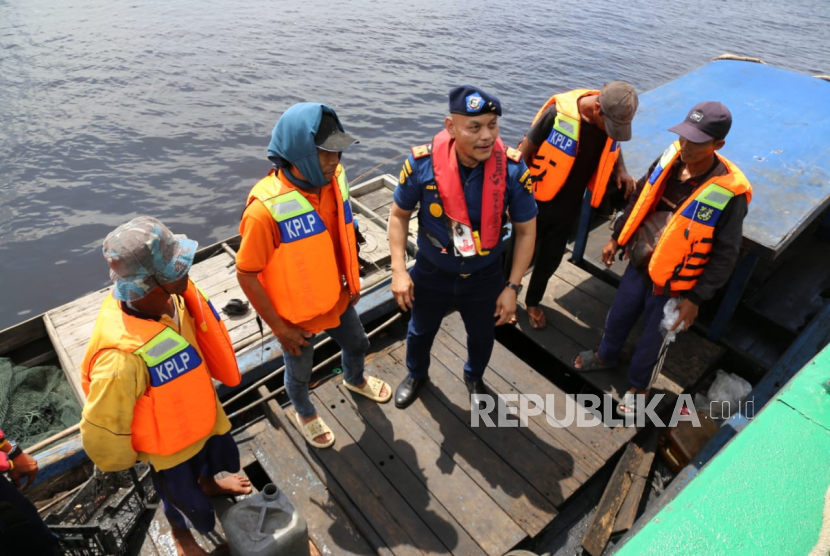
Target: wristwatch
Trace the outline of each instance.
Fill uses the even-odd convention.
[[[16,441],[8,441],[11,446],[11,450],[7,454],[8,460],[13,460],[22,453],[22,449],[19,446]]]
[[[517,296],[520,294],[523,288],[524,287],[520,284],[516,284],[509,281],[506,283],[506,287],[512,289],[516,292]]]

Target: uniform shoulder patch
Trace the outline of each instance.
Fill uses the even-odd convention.
[[[515,162],[519,162],[522,158],[522,152],[517,149],[510,147],[506,147],[505,151],[507,158]]]
[[[432,144],[426,144],[424,145],[416,146],[411,149],[413,157],[416,160],[427,156],[431,154],[432,148]]]

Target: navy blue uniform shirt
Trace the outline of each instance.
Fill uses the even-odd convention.
[[[455,255],[447,229],[447,220],[436,185],[431,155],[415,158],[411,153],[402,168],[398,185],[394,193],[394,202],[403,210],[412,211],[420,204],[418,215],[419,223],[418,242],[419,254],[444,271],[450,273],[467,274],[481,270],[500,259],[507,243],[504,239],[486,255],[465,258]],[[504,207],[513,222],[522,223],[533,219],[538,213],[528,170],[521,158],[517,163],[508,157],[506,193]],[[472,169],[462,167],[459,162],[459,172],[463,186],[468,213],[474,230],[480,230],[484,162]],[[445,250],[434,244],[434,240],[449,247]]]

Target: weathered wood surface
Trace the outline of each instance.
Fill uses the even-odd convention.
[[[372,553],[373,549],[353,524],[325,484],[294,445],[285,431],[280,428],[269,425],[261,432],[257,434],[253,454],[273,483],[281,489],[307,522],[310,539],[321,553],[334,555],[345,554],[362,555]],[[268,404],[274,415],[283,411],[272,399]]]
[[[627,446],[610,479],[593,519],[584,536],[582,545],[589,555],[598,556],[603,552],[612,532],[616,516],[627,495],[633,481],[633,475],[639,468],[643,455],[642,449],[632,441]]]
[[[523,333],[571,369],[573,360],[580,351],[596,348],[601,340],[606,317],[615,292],[614,288],[568,262],[566,255],[553,277],[549,281],[542,304],[549,325],[543,330],[535,330],[531,327],[524,309],[520,309],[518,327]],[[677,339],[669,348],[663,371],[655,383],[653,392],[669,394],[664,401],[669,404],[675,396],[696,382],[724,354],[724,349],[693,332],[678,334]],[[628,388],[627,365],[642,329],[641,321],[635,326],[627,341],[621,357],[621,363],[616,369],[586,372],[579,375],[603,393],[609,394],[617,401]],[[524,292],[519,298],[524,303]],[[524,281],[529,283],[529,273]]]
[[[372,549],[391,554],[502,554],[528,536],[535,536],[558,514],[558,507],[594,475],[622,445],[614,430],[602,426],[577,429],[576,424],[552,426],[543,414],[528,417],[528,427],[470,427],[469,396],[463,381],[466,335],[458,314],[447,316],[433,346],[430,380],[407,410],[398,410],[392,403],[378,404],[344,389],[339,380],[331,380],[315,389],[311,395],[319,414],[336,434],[333,448],[318,451],[306,445],[296,425],[293,409],[283,411],[271,402],[268,410],[293,446],[309,467]],[[497,342],[484,381],[497,394],[550,394],[559,406],[551,420],[564,418],[565,405],[570,400],[570,411],[588,412]],[[393,389],[405,375],[405,344],[401,341],[367,358],[366,374],[383,378]],[[297,503],[302,504],[303,491],[316,482],[295,480]]]
[[[627,531],[633,526],[647,482],[656,452],[658,428],[651,428],[644,436],[637,439],[638,445],[642,444],[642,458],[639,466],[636,470],[632,470],[632,484],[617,514],[612,532],[619,533]]]

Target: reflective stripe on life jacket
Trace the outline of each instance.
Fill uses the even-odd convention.
[[[537,113],[533,121],[534,125],[549,106],[555,105],[557,113],[553,127],[548,137],[539,148],[530,165],[531,175],[535,185],[535,196],[538,201],[551,201],[564,185],[573,167],[579,146],[581,118],[578,108],[578,102],[581,97],[600,94],[598,90],[578,89],[552,96]],[[608,137],[597,167],[588,183],[588,189],[592,192],[591,205],[596,208],[601,203],[620,151],[618,142]]]
[[[713,247],[715,226],[726,206],[736,195],[746,195],[747,205],[752,199],[752,188],[744,174],[726,158],[715,154],[728,170],[725,175],[713,177],[705,182],[676,210],[659,239],[648,265],[649,274],[654,283],[661,287],[669,287],[673,291],[683,291],[692,289],[703,272]],[[667,148],[647,181],[628,219],[621,230],[618,241],[620,245],[626,245],[645,218],[654,211],[662,198],[667,178],[680,154],[680,144],[677,140]]]
[[[360,293],[359,269],[352,211],[349,200],[349,188],[343,168],[339,164],[331,184],[320,189],[320,195],[336,195],[340,244],[339,251],[346,275],[341,277],[334,244],[322,218],[300,189],[294,186],[288,179],[276,174],[273,170],[252,189],[248,198],[248,203],[258,199],[265,205],[278,225],[280,232],[280,244],[258,277],[280,317],[294,323],[304,322],[326,313],[336,305],[345,283],[353,294]]]
[[[432,162],[439,194],[446,214],[449,219],[466,225],[471,228],[478,254],[485,255],[498,244],[501,234],[507,179],[507,165],[504,145],[500,138],[496,138],[492,154],[485,162],[483,170],[481,219],[480,230],[474,230],[469,217],[463,187],[460,176],[457,155],[454,142],[446,128],[434,137],[432,151]]]
[[[131,440],[134,451],[165,456],[175,454],[207,436],[213,428],[216,420],[216,400],[211,375],[231,386],[238,384],[241,380],[231,342],[221,321],[210,322],[215,317],[209,304],[190,281],[183,297],[187,312],[195,321],[196,345],[190,343],[177,332],[155,320],[142,318],[123,312],[119,302],[109,294],[101,307],[81,369],[81,382],[84,393],[88,395],[91,381],[90,374],[98,355],[104,350],[115,349],[140,356],[146,365],[149,376],[149,387],[135,403],[131,428]]]

